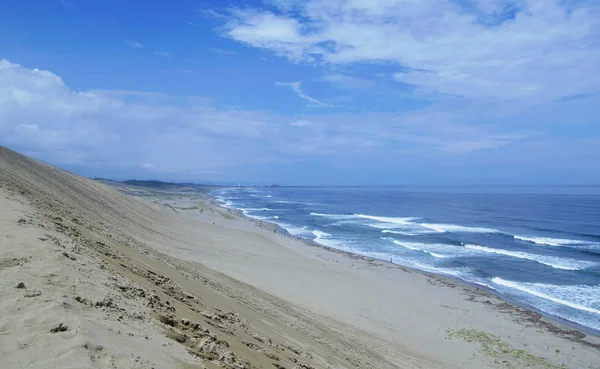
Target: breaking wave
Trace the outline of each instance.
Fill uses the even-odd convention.
[[[530,260],[549,266],[556,269],[569,270],[582,270],[594,266],[595,263],[578,260],[549,256],[528,253],[517,251],[510,251],[508,250],[491,248],[477,245],[471,245],[467,244],[464,248],[483,252]]]

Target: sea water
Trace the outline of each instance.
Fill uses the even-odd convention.
[[[600,329],[600,187],[525,188],[507,187],[455,187],[451,188],[365,187],[342,188],[290,187],[237,187],[217,190],[213,194],[223,205],[241,210],[248,216],[276,223],[293,235],[334,248],[456,278],[491,289],[510,300],[598,333]]]

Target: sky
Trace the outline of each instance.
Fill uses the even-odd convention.
[[[508,185],[600,185],[600,0],[267,0],[263,1],[127,0],[7,0],[0,2],[0,130],[0,145],[88,177],[154,179],[185,182],[302,185]]]

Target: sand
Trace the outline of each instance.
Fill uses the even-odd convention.
[[[600,340],[503,301],[489,293],[461,283],[385,263],[309,245],[273,231],[271,225],[254,222],[202,199],[148,192],[143,196],[130,197],[104,184],[70,174],[0,147],[0,308],[0,368],[10,368],[372,368],[600,368]]]

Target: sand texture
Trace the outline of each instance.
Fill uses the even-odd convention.
[[[204,196],[115,187],[77,176],[0,147],[0,364],[0,368],[379,368],[600,368],[600,340],[503,301],[489,293],[461,283],[377,261],[313,246],[274,231],[270,224],[253,221],[217,206]]]

